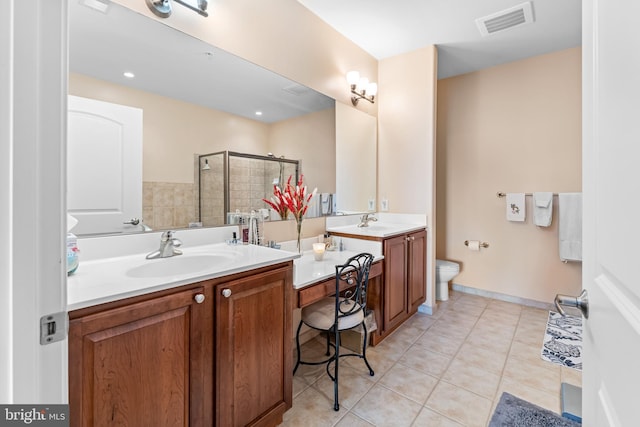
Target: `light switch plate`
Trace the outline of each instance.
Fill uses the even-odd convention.
[[[388,211],[389,208],[388,203],[388,199],[382,199],[381,202],[381,210],[384,211]]]

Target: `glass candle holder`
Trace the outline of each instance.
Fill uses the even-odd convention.
[[[322,261],[325,251],[326,246],[325,243],[314,243],[313,246],[314,259],[317,261]]]

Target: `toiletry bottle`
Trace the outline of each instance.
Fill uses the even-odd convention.
[[[78,256],[79,250],[77,246],[77,237],[71,233],[67,233],[67,239],[66,237],[67,247],[67,274],[70,275],[74,273],[77,269],[79,264],[79,260]]]
[[[247,244],[249,243],[249,228],[248,219],[246,215],[242,215],[241,217],[241,221],[242,239],[242,243]]]

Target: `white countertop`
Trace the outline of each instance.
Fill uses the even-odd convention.
[[[335,276],[336,272],[335,266],[344,264],[349,258],[363,252],[361,251],[325,251],[324,256],[322,261],[315,261],[313,251],[305,251],[301,258],[294,260],[294,289],[300,289],[315,283]],[[384,258],[380,253],[376,254],[373,250],[374,262]]]
[[[425,228],[424,224],[393,223],[387,222],[370,222],[367,227],[359,227],[356,225],[345,225],[341,226],[327,227],[327,232],[343,233],[356,236],[371,237],[384,238],[419,230]]]
[[[171,288],[200,281],[234,274],[299,258],[300,254],[253,245],[228,245],[224,243],[187,247],[182,247],[183,255],[162,259],[146,260],[145,257],[148,252],[131,255],[86,261],[81,260],[78,270],[67,279],[67,293],[68,311]],[[136,273],[139,269],[155,263],[171,262],[175,258],[203,258],[216,253],[218,262],[186,272],[155,277],[148,277]]]

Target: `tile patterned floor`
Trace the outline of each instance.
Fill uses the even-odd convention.
[[[368,358],[376,374],[370,377],[362,360],[354,358],[342,359],[340,367],[340,412],[333,411],[333,384],[328,378],[323,366],[301,366],[294,377],[294,407],[286,413],[281,427],[376,426],[420,426],[435,427],[486,426],[503,390],[555,412],[560,412],[560,383],[565,382],[581,386],[581,372],[544,361],[539,357],[549,311],[452,291],[448,302],[441,303],[435,316],[416,314],[379,345],[368,349]],[[322,340],[312,340],[302,347],[305,358],[322,357],[325,348]]]

